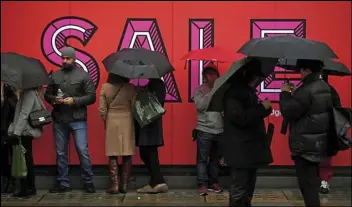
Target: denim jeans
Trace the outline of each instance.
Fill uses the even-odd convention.
[[[197,135],[197,165],[196,163],[198,185],[201,186],[203,185],[206,186],[218,183],[219,163],[219,152],[218,154],[219,146],[219,141],[220,135],[213,134],[197,130]]]
[[[88,149],[87,130],[87,123],[84,121],[77,121],[79,122],[63,123],[54,122],[53,127],[56,149],[57,163],[58,171],[57,180],[59,184],[63,186],[70,187],[70,183],[68,175],[68,146],[70,134],[72,133],[74,140],[76,150],[80,161],[81,171],[81,177],[85,183],[93,183],[93,177],[92,166],[90,156]]]

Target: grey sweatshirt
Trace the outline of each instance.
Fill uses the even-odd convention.
[[[215,134],[219,134],[223,132],[223,118],[220,112],[207,112],[206,109],[209,103],[211,98],[210,93],[210,89],[206,84],[202,84],[202,85],[195,89],[194,98],[193,98],[195,105],[197,109],[197,122],[196,129],[205,132]]]

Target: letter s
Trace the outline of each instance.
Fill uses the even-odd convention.
[[[42,34],[41,41],[41,46],[42,52],[48,61],[55,65],[60,67],[62,62],[61,58],[61,54],[60,50],[64,47],[68,45],[67,41],[70,37],[78,39],[84,46],[86,45],[97,30],[97,26],[88,20],[80,17],[68,16],[55,19],[47,25]],[[88,72],[94,82],[96,89],[99,84],[100,73],[98,64],[94,58],[89,54],[81,50],[75,48],[76,50],[76,62],[84,71]]]

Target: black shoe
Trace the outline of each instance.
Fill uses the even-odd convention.
[[[96,192],[95,187],[93,183],[87,183],[84,185],[84,189],[85,189],[87,193],[95,193]]]
[[[51,193],[61,193],[70,192],[72,190],[71,187],[67,187],[62,185],[58,185],[48,191]]]
[[[6,179],[4,183],[4,187],[1,193],[14,193],[15,189],[15,182],[14,178],[10,177],[12,178],[4,178]]]
[[[30,196],[36,195],[36,189],[30,189],[32,190],[27,189],[29,190],[22,190],[16,193],[15,192],[12,196],[14,197],[21,198],[31,197]]]

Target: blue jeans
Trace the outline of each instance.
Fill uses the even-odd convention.
[[[66,187],[70,187],[70,183],[68,175],[68,146],[70,134],[72,133],[77,153],[80,161],[81,171],[81,177],[85,183],[93,183],[93,177],[92,166],[90,156],[88,149],[87,130],[87,125],[86,121],[77,121],[79,122],[63,123],[54,122],[53,127],[56,149],[57,161],[58,173],[57,180],[59,184]]]
[[[219,165],[219,141],[220,135],[213,134],[197,130],[197,135],[197,165],[196,163],[198,186],[206,186],[218,183]]]

